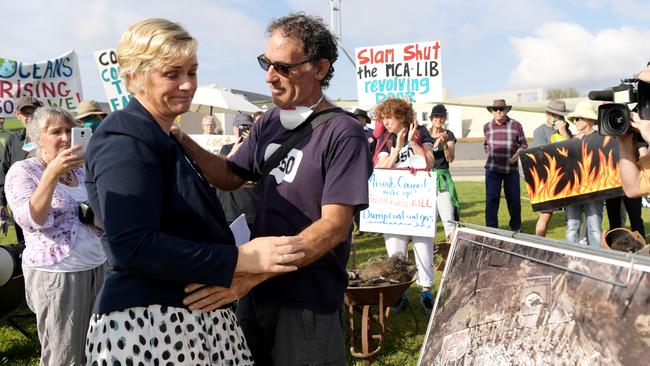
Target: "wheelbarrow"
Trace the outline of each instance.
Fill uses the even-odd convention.
[[[370,358],[378,353],[382,348],[384,337],[384,333],[387,328],[385,324],[390,314],[390,305],[395,303],[398,299],[411,285],[415,281],[415,277],[412,280],[395,284],[384,284],[373,286],[347,287],[345,294],[345,303],[348,307],[350,342],[350,351],[352,356],[358,358],[363,359],[365,365],[370,365]],[[354,315],[355,311],[360,313],[361,319],[360,325],[356,326]],[[415,321],[417,326],[417,321],[412,309],[409,306]],[[356,348],[360,340],[360,349]]]

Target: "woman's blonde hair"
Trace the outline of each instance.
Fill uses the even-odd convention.
[[[150,70],[158,70],[167,65],[181,65],[196,54],[197,42],[187,31],[178,24],[165,19],[153,18],[140,21],[130,26],[125,32],[116,48],[117,57],[121,75],[124,79],[129,92],[134,93],[141,89],[141,85],[134,85],[134,80],[130,77],[135,73],[147,74]]]
[[[415,117],[415,113],[410,103],[402,99],[394,98],[389,98],[382,103],[377,106],[375,112],[378,118],[382,119],[392,117],[398,120],[404,124],[405,127],[414,122]]]

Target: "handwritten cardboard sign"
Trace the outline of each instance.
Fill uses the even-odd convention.
[[[33,96],[47,106],[60,107],[74,112],[83,98],[80,71],[76,52],[72,50],[58,57],[35,63],[27,63],[5,58],[0,58],[0,117],[14,117],[16,112],[16,104],[22,96]]]
[[[114,49],[107,49],[94,52],[94,55],[102,83],[111,111],[121,110],[127,105],[132,96],[126,88],[126,84],[119,74],[119,66],[117,62],[117,56]]]
[[[441,46],[439,41],[420,42],[355,48],[358,101],[361,106],[372,106],[380,103],[389,97],[407,99],[414,103],[442,102],[442,79]]]
[[[369,207],[360,213],[360,230],[366,232],[374,232],[431,237],[435,237],[436,221],[436,175],[425,171],[418,171],[414,174],[407,169],[375,169],[368,182],[369,188]]]

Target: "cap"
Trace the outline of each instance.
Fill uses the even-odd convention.
[[[447,111],[446,107],[442,104],[438,104],[434,106],[431,111],[431,116],[438,115],[447,115]]]
[[[253,125],[253,120],[251,116],[247,114],[239,114],[235,116],[233,120],[233,126],[244,125]]]
[[[16,109],[17,111],[21,111],[24,107],[32,107],[35,109],[43,106],[43,104],[37,99],[31,96],[22,96],[18,101],[16,105]]]

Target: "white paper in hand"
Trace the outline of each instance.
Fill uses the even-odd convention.
[[[246,243],[250,240],[250,235],[251,233],[246,220],[245,214],[241,214],[236,220],[231,223],[230,228],[234,236],[235,240],[237,246],[240,246]]]

